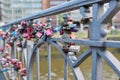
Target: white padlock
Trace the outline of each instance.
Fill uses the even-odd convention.
[[[71,45],[69,48],[69,51],[72,52],[79,52],[80,50],[80,46],[75,45]]]

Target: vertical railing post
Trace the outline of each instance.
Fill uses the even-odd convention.
[[[67,80],[68,78],[68,64],[66,59],[64,59],[64,80]]]
[[[51,47],[49,43],[48,44],[48,49],[47,47],[48,51],[47,49],[48,53],[48,58],[47,56],[48,60],[48,80],[51,80]]]
[[[36,68],[37,80],[40,80],[40,59],[38,58],[40,58],[39,49],[40,48],[37,48],[36,61]]]
[[[27,74],[27,80],[30,80],[28,76],[29,76],[29,75],[28,71],[29,73],[28,69],[29,70],[28,57],[27,54],[28,56],[28,40],[26,40],[26,54],[25,58],[26,58],[28,59],[24,59],[26,60],[26,66],[27,70],[26,68],[27,72],[26,76]]]
[[[102,8],[103,10],[103,5],[101,4],[95,3],[97,4],[93,4],[92,8],[93,6],[93,12],[92,10],[94,17],[93,15],[92,22],[90,24],[89,32],[90,40],[93,41],[100,41],[101,39],[101,23],[98,22],[98,20],[101,16],[102,14],[103,16],[103,12]],[[92,50],[92,80],[102,80],[102,58],[97,54],[97,50],[102,48],[97,48],[92,46],[90,47]]]

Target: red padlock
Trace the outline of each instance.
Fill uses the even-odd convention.
[[[18,60],[16,59],[12,59],[11,62],[12,65],[16,65]]]
[[[60,35],[63,35],[64,31],[63,33],[63,30],[61,30],[59,31]]]
[[[33,29],[34,28],[27,28],[27,33],[30,34],[32,33]]]
[[[20,73],[21,76],[26,76],[26,68],[22,68],[19,73]]]
[[[27,23],[25,21],[21,21],[21,26],[26,27],[27,27]]]
[[[32,38],[32,34],[31,33],[33,32],[33,28],[27,28],[28,40],[31,40]]]
[[[22,67],[22,62],[20,61],[18,61],[16,65],[18,69],[21,69]]]

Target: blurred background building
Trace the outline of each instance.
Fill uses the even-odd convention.
[[[11,21],[24,17],[32,14],[36,12],[41,11],[41,6],[42,8],[41,4],[41,0],[1,0],[2,5],[1,3],[2,20],[3,22],[7,22]]]
[[[2,19],[1,8],[1,0],[0,3],[0,22]]]
[[[8,22],[24,17],[35,13],[39,11],[41,11],[54,6],[64,3],[68,1],[71,1],[69,0],[0,0],[0,21],[4,22]],[[74,10],[76,11],[67,12],[71,15],[69,16],[76,21],[80,21],[81,20],[81,16],[79,12],[79,10]],[[50,16],[52,19],[52,23],[53,27],[56,27],[59,23],[60,18],[62,18],[62,17],[59,13],[58,15]],[[116,15],[113,19],[112,24],[113,22],[113,26],[114,24],[116,28],[120,28],[120,13],[119,11],[117,15],[116,13]],[[46,22],[44,17],[43,19],[42,17],[42,21],[43,23]],[[107,5],[105,5],[105,9],[108,10],[106,9],[110,7]]]
[[[116,30],[120,30],[120,10],[113,19],[113,24]]]
[[[65,2],[67,2],[67,0],[42,0],[42,10],[44,10],[51,7],[61,4]],[[58,25],[58,15],[53,15],[55,16],[50,16],[52,19],[52,26],[55,27]],[[42,20],[43,23],[46,22],[44,17]]]

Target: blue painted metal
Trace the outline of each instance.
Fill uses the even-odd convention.
[[[78,57],[78,58],[73,65],[74,67],[78,67],[83,61],[86,61],[84,60],[88,58],[87,57],[91,55],[91,49],[89,49],[87,50]]]
[[[120,66],[119,68],[120,64],[120,62],[117,60],[118,59],[113,56],[115,55],[112,55],[112,53],[108,51],[102,50],[98,50],[99,55],[107,62],[116,73],[120,78]]]
[[[48,49],[47,47],[48,54],[47,59],[48,57],[48,80],[51,80],[51,46],[48,42]]]
[[[36,61],[36,68],[37,80],[40,80],[40,59],[39,48],[37,48]]]
[[[35,60],[37,47],[40,47],[44,42],[44,40],[39,40],[39,41],[33,48],[31,57],[29,61],[30,61],[29,65],[27,67],[27,80],[32,80],[32,75],[31,77],[32,73],[32,70],[33,64]]]
[[[66,60],[64,60],[64,80],[68,80],[68,64]]]
[[[50,41],[48,42],[55,47],[58,51],[60,51],[64,58],[64,60],[65,58],[68,63],[72,71],[75,78],[75,80],[85,80],[83,74],[82,74],[80,69],[78,68],[80,67],[77,67],[73,68],[73,64],[71,60],[66,56],[62,49],[61,47],[60,49],[60,46],[54,42]]]
[[[106,23],[111,20],[111,19],[120,9],[120,4],[119,0],[72,0],[72,1],[47,9],[30,16],[16,20],[5,25],[1,28],[5,27],[9,27],[14,24],[19,23],[24,20],[29,21],[27,20],[31,20],[48,16],[53,15],[67,11],[71,11],[77,9],[81,8],[82,6],[83,10],[80,9],[83,15],[83,17],[86,17],[84,10],[87,6],[88,9],[91,5],[92,9],[92,19],[90,23],[89,21],[89,40],[74,40],[66,38],[65,39],[55,38],[48,38],[44,35],[34,47],[32,51],[32,53],[31,57],[29,61],[30,61],[27,65],[27,80],[32,80],[32,69],[34,60],[37,53],[37,48],[43,44],[45,42],[49,43],[48,44],[48,80],[51,80],[51,62],[51,57],[50,52],[51,52],[50,48],[50,44],[54,46],[57,50],[61,52],[62,55],[65,60],[65,67],[66,67],[66,63],[68,63],[73,73],[76,80],[85,80],[83,75],[80,69],[79,70],[79,65],[88,57],[92,54],[92,80],[102,80],[102,57],[107,62],[118,75],[120,78],[120,70],[119,68],[120,64],[118,60],[109,52],[104,52],[106,51],[106,47],[111,47],[120,48],[120,41],[116,42],[108,41],[105,40],[106,33],[102,33],[104,32],[102,31],[105,27]],[[86,45],[90,46],[90,49],[89,49],[82,54],[77,58],[75,55],[71,56],[69,55],[65,55],[64,51],[62,50],[62,46],[64,46],[57,43],[58,42],[64,42]],[[104,14],[103,12],[103,4],[108,2],[109,3],[109,7],[110,7]],[[68,69],[65,69],[65,70],[66,71]],[[45,39],[46,37],[47,39],[47,40]],[[10,56],[13,57],[13,55]],[[66,77],[64,78],[67,79]],[[66,18],[65,16],[64,18]],[[66,75],[66,73],[64,74]]]
[[[26,21],[30,20],[33,19],[31,20],[41,18],[47,16],[54,15],[59,13],[63,13],[64,12],[73,10],[78,9],[83,6],[91,6],[91,5],[96,3],[107,2],[111,0],[106,0],[108,1],[104,0],[83,0],[85,1],[77,0],[76,1],[72,0],[72,1],[67,2],[63,4],[53,7],[50,8],[39,12],[29,16],[16,20],[9,23],[5,25],[3,25],[3,27],[7,27],[7,26],[20,23],[20,22],[25,20]]]

